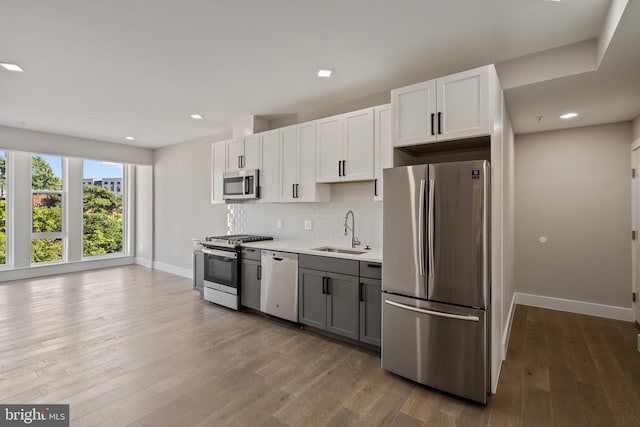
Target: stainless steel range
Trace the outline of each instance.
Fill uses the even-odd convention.
[[[244,243],[268,240],[272,240],[272,237],[251,235],[226,235],[207,237],[199,243],[203,246],[202,250],[204,261],[204,279],[203,283],[205,300],[237,310],[239,306],[240,292],[241,288],[240,279],[240,245]]]

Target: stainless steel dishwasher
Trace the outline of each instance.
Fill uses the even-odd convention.
[[[298,323],[298,254],[265,250],[261,250],[262,286],[260,301],[260,308],[262,312],[280,318]]]

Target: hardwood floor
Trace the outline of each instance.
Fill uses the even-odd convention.
[[[203,302],[191,288],[190,280],[137,266],[128,266],[0,284],[0,403],[69,403],[72,426],[186,426],[235,425],[290,426],[329,425],[458,426],[623,426],[640,425],[640,353],[636,351],[636,327],[628,323],[518,305],[515,313],[507,359],[503,364],[498,391],[485,408],[429,389],[383,371],[377,354],[245,312],[236,312]]]

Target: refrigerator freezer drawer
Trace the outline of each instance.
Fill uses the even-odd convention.
[[[488,382],[486,311],[459,307],[417,300],[383,292],[382,368],[422,384],[463,397],[486,404]]]

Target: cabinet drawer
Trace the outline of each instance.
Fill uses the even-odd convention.
[[[241,255],[242,259],[245,259],[259,261],[261,260],[261,251],[260,249],[252,248],[247,248],[243,247],[241,250]]]
[[[360,261],[360,276],[363,277],[375,279],[381,279],[382,264],[373,262]]]
[[[358,261],[323,256],[319,256],[300,254],[299,257],[299,267],[317,270],[337,273],[355,276],[359,276],[359,268]]]

